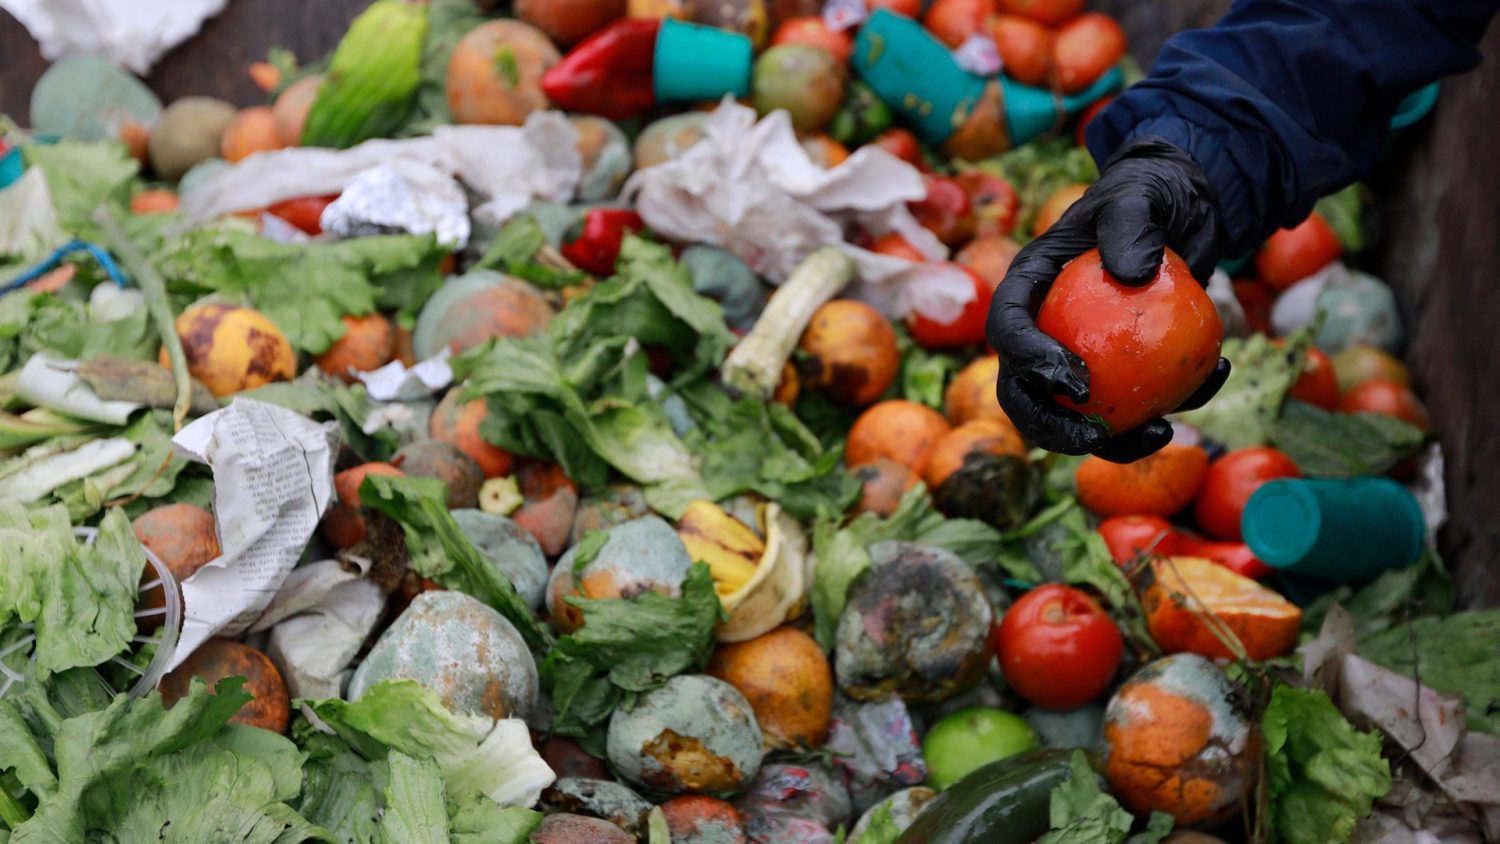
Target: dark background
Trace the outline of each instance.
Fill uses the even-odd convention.
[[[1470,605],[1500,605],[1500,439],[1490,426],[1500,424],[1500,253],[1500,124],[1494,113],[1495,92],[1500,91],[1500,26],[1492,26],[1483,46],[1487,59],[1478,70],[1446,82],[1435,114],[1392,157],[1373,182],[1380,200],[1381,238],[1369,258],[1372,270],[1395,286],[1408,328],[1407,360],[1441,434],[1446,460],[1451,522],[1441,536],[1443,553],[1455,570],[1460,598]],[[264,58],[268,47],[284,46],[306,60],[331,51],[349,22],[369,0],[232,0],[224,13],[207,22],[201,34],[164,56],[147,80],[165,101],[189,94],[214,95],[245,106],[265,100],[246,75],[248,64]],[[1228,0],[1098,0],[1092,5],[1118,17],[1130,37],[1133,55],[1146,68],[1171,32],[1210,24],[1229,7]],[[0,110],[25,124],[30,90],[46,64],[23,27],[0,11]]]

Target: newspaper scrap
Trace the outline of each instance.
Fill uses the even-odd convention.
[[[77,373],[81,363],[77,361],[50,358],[41,352],[31,356],[21,370],[15,384],[16,395],[30,404],[64,413],[80,419],[111,425],[125,425],[131,414],[144,405],[133,401],[101,399]]]
[[[637,172],[627,181],[622,197],[633,200],[650,229],[673,239],[719,246],[731,252],[773,284],[781,284],[812,251],[829,244],[840,246],[855,262],[857,282],[849,292],[890,316],[901,316],[914,307],[939,322],[956,317],[976,294],[967,273],[937,263],[922,263],[871,252],[845,242],[846,227],[856,225],[876,235],[897,231],[931,262],[947,258],[947,248],[913,218],[906,203],[926,197],[926,184],[920,171],[877,146],[864,146],[839,165],[826,170],[810,160],[797,138],[786,112],[778,111],[758,120],[755,111],[726,98],[703,125],[704,137],[676,159]]]
[[[214,478],[214,508],[222,554],[181,584],[185,607],[183,629],[170,671],[212,635],[236,636],[248,631],[277,595],[333,498],[332,471],[337,442],[337,422],[316,423],[286,408],[239,397],[227,407],[196,420],[173,437],[174,449],[185,458],[211,466]]]

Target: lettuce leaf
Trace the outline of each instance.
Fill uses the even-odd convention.
[[[393,750],[387,757],[389,775],[385,789],[385,812],[382,819],[378,841],[382,844],[424,844],[449,838],[449,824],[444,797],[444,782],[437,762],[429,757],[415,758]]]
[[[0,295],[0,371],[9,371],[37,352],[48,352],[66,359],[91,360],[102,356],[128,360],[154,360],[161,342],[146,308],[140,308],[120,320],[100,321],[92,318],[90,308],[85,302],[60,294],[38,293],[23,289]]]
[[[553,640],[550,632],[535,616],[504,574],[478,551],[457,524],[446,505],[446,485],[434,477],[367,475],[359,491],[362,503],[389,516],[402,525],[412,568],[446,587],[464,592],[492,607],[514,625],[534,652],[545,653]]]
[[[363,384],[347,385],[310,367],[293,381],[272,383],[238,394],[244,397],[282,406],[309,417],[339,421],[343,442],[365,461],[384,461],[389,459],[401,445],[401,436],[390,427],[383,427],[366,434],[365,425],[374,407]]]
[[[1299,401],[1287,401],[1281,415],[1269,425],[1269,442],[1292,458],[1305,476],[1319,478],[1344,478],[1383,474],[1403,460],[1415,455],[1427,439],[1424,432],[1406,422],[1383,414],[1365,413],[1332,413]]]
[[[346,332],[342,316],[369,314],[380,304],[414,314],[441,281],[438,265],[445,251],[430,236],[386,235],[359,238],[330,243],[283,244],[263,238],[248,227],[229,223],[187,231],[166,242],[153,258],[174,295],[195,298],[212,293],[243,299],[277,324],[295,348],[315,355],[323,352]]]
[[[533,747],[526,725],[519,719],[494,720],[481,716],[456,714],[446,708],[434,692],[411,680],[379,682],[354,702],[333,699],[306,701],[317,715],[366,758],[394,751],[413,757],[435,759],[450,793],[463,795],[478,792],[500,805],[530,806],[536,802],[541,792],[555,777]]]
[[[1455,613],[1448,616],[1429,616],[1413,620],[1408,624],[1398,624],[1361,640],[1355,648],[1359,655],[1446,694],[1462,696],[1465,700],[1467,724],[1470,729],[1500,736],[1500,660],[1495,659],[1495,643],[1500,640],[1500,610],[1490,609]]]
[[[1197,428],[1207,436],[1231,449],[1263,445],[1270,441],[1272,429],[1281,413],[1287,394],[1300,375],[1306,351],[1311,345],[1312,333],[1304,329],[1287,338],[1284,344],[1278,345],[1265,335],[1257,334],[1247,338],[1229,338],[1224,341],[1222,355],[1231,362],[1231,372],[1221,390],[1202,408],[1177,415],[1179,419]]]
[[[0,569],[0,635],[29,624],[36,638],[31,650],[38,679],[72,668],[98,665],[126,649],[135,633],[136,584],[147,562],[128,520],[119,509],[110,511],[101,522],[96,543],[84,547],[74,537],[66,509],[58,506],[29,510],[13,502],[0,502],[0,545],[7,557]]]
[[[99,205],[111,205],[123,213],[130,200],[132,184],[139,171],[139,163],[129,155],[124,145],[115,141],[82,142],[65,140],[52,144],[31,143],[23,145],[22,153],[27,163],[43,170],[59,220],[71,236],[97,240],[92,214]]]
[[[167,711],[156,693],[138,701],[120,694],[106,708],[59,720],[55,717],[35,720],[50,742],[55,786],[35,788],[36,813],[13,829],[10,844],[28,844],[91,840],[156,840],[170,827],[172,840],[193,841],[228,840],[251,842],[336,841],[286,804],[301,789],[301,753],[287,738],[259,729],[227,722],[251,696],[242,689],[243,678],[221,680],[213,693],[195,678],[188,693]],[[37,785],[33,751],[30,788]],[[33,746],[45,744],[33,733]]]
[[[677,674],[702,668],[714,651],[713,627],[724,616],[707,565],[695,562],[682,585],[680,597],[673,598],[649,591],[626,599],[589,599],[570,597],[565,600],[583,610],[585,626],[559,640],[540,667],[541,683],[552,697],[556,714],[553,731],[582,739],[597,739],[595,733],[628,695],[654,689]]]
[[[1348,840],[1357,822],[1370,812],[1374,801],[1388,792],[1392,784],[1389,764],[1381,756],[1382,739],[1378,733],[1358,731],[1346,720],[1323,691],[1277,685],[1261,724],[1266,750],[1270,810],[1267,817],[1272,840],[1298,844]]]
[[[1071,777],[1052,791],[1049,804],[1050,829],[1037,844],[1125,844],[1155,844],[1169,835],[1173,827],[1173,817],[1165,813],[1153,812],[1145,831],[1135,836],[1129,836],[1136,819],[1109,794],[1100,788],[1099,778],[1090,765],[1084,752],[1078,749],[1071,757]]]

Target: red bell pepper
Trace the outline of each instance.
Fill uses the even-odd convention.
[[[625,234],[639,232],[645,228],[644,220],[635,211],[621,208],[599,208],[588,211],[576,229],[577,234],[561,247],[562,254],[578,268],[595,275],[607,275],[613,272]]]
[[[622,19],[583,41],[543,75],[540,86],[552,104],[564,109],[619,120],[645,112],[655,104],[653,66],[656,40],[661,21],[655,19]]]

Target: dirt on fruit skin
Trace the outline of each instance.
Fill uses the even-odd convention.
[[[743,774],[732,761],[711,751],[697,738],[680,735],[673,730],[667,729],[642,747],[642,753],[657,762],[659,769],[647,772],[644,778],[650,786],[669,790],[737,790],[743,783]]]

